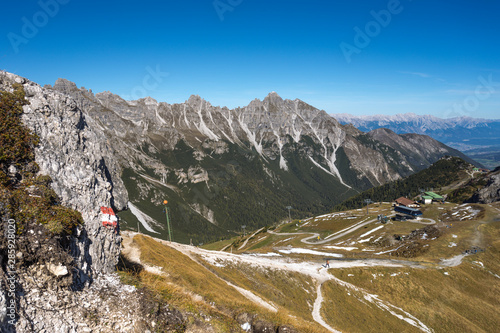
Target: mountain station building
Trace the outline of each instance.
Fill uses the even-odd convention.
[[[396,206],[403,206],[413,208],[418,208],[420,207],[417,202],[416,202],[405,197],[401,197],[395,200],[396,204]]]
[[[444,202],[444,197],[433,192],[427,192],[423,193],[426,194],[421,198],[428,197],[432,198],[432,201],[440,202]]]

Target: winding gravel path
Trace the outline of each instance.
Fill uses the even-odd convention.
[[[249,240],[257,234],[264,229],[264,227],[260,229],[259,229],[253,233],[253,234],[246,238],[244,242],[238,249],[239,250],[240,250],[246,246]]]
[[[324,244],[334,240],[338,239],[347,235],[353,232],[370,224],[378,221],[378,219],[367,220],[369,221],[364,220],[353,225],[336,232],[326,237],[322,240],[310,241],[316,238],[321,235],[318,233],[308,232],[286,233],[280,233],[268,230],[268,233],[276,235],[285,236],[308,235],[312,235],[301,239],[301,242],[306,244],[313,245]],[[423,218],[418,220],[410,220],[406,222],[409,222],[422,224],[429,225],[437,223],[435,220],[427,218]],[[424,222],[424,220],[428,221],[430,222]],[[388,217],[393,216],[392,214]]]
[[[321,291],[322,283],[318,283],[317,286],[316,293],[317,291],[317,297],[314,304],[312,314],[314,320],[327,329],[331,332],[339,333],[341,332],[337,330],[328,325],[323,319],[320,312],[321,312],[321,308],[323,300],[322,294]]]

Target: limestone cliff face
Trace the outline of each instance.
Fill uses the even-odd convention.
[[[72,250],[77,265],[82,271],[82,282],[92,273],[114,271],[120,250],[120,235],[103,227],[98,215],[100,206],[108,206],[122,209],[128,200],[126,191],[119,175],[121,171],[114,160],[112,150],[107,146],[104,134],[97,128],[89,125],[88,119],[72,98],[60,92],[45,89],[33,82],[9,73],[1,72],[1,90],[9,89],[13,82],[22,83],[29,104],[24,107],[23,121],[28,128],[39,137],[40,141],[35,153],[37,163],[40,167],[40,173],[50,175],[53,181],[52,186],[64,205],[80,211],[85,223],[74,239]]]
[[[487,183],[484,187],[474,194],[470,201],[475,202],[486,204],[492,203],[500,201],[500,170],[497,170],[486,176]]]

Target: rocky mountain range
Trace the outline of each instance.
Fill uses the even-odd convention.
[[[444,119],[429,115],[417,115],[413,113],[406,113],[389,116],[385,115],[361,116],[355,116],[348,114],[331,114],[342,124],[351,124],[363,132],[368,132],[380,128],[386,128],[391,130],[398,134],[413,133],[421,134],[430,136],[435,139],[463,152],[490,168],[500,165],[500,120],[496,119],[483,119],[468,117],[457,117]]]
[[[100,143],[107,147],[103,152],[112,165],[120,165],[120,180],[114,170],[110,174],[111,179],[116,179],[117,193],[123,193],[122,181],[128,193],[128,210],[120,214],[126,227],[166,237],[164,200],[169,201],[170,213],[176,240],[202,242],[241,231],[241,225],[253,230],[288,216],[286,206],[291,206],[291,213],[298,218],[322,212],[359,191],[403,177],[427,167],[446,154],[468,158],[461,153],[424,135],[398,135],[390,131],[382,130],[366,134],[351,126],[344,126],[326,113],[300,100],[284,100],[274,91],[262,100],[255,99],[247,106],[234,109],[212,105],[198,96],[191,96],[185,103],[170,104],[149,98],[127,101],[109,92],[95,94],[64,79],[60,79],[53,85],[41,89],[71,98],[84,115],[84,124],[101,134]],[[124,203],[118,199],[118,206]]]

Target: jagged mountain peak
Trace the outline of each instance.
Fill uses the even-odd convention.
[[[97,97],[118,97],[122,98],[120,96],[112,93],[113,92],[107,91],[102,91],[104,92],[100,92],[94,95]]]
[[[75,83],[64,78],[58,78],[54,84],[54,88],[60,90],[65,87],[67,88],[71,88],[78,89],[76,84]]]
[[[136,101],[127,101],[123,98],[120,96],[109,91],[104,91],[98,93],[94,95],[96,99],[97,99],[103,103],[104,105],[108,105],[110,103],[116,103],[123,104],[134,105],[138,102]]]
[[[247,107],[252,107],[261,106],[262,104],[262,100],[259,99],[259,98],[255,98],[251,101],[250,102]],[[236,109],[238,109],[242,108],[240,107],[238,108]]]
[[[279,95],[275,92],[271,92],[264,98],[263,103],[266,105],[277,105],[277,106],[281,105],[290,100],[285,100]]]
[[[277,105],[277,106],[281,105],[290,100],[285,100],[279,95],[274,91],[271,91],[262,101],[258,98],[253,99],[248,105],[247,107],[260,107],[264,106],[268,107],[270,105]]]
[[[210,103],[203,98],[196,94],[197,95],[192,94],[186,102],[186,104],[190,106],[195,109],[199,109],[201,107],[210,107],[211,105]]]
[[[200,96],[196,94],[193,94],[188,98],[187,103],[195,103],[201,101],[205,100],[204,99],[200,97]]]
[[[283,100],[283,99],[277,92],[273,91],[271,92],[266,96],[264,100],[266,99],[270,99]]]
[[[93,94],[92,90],[91,89],[87,89],[83,87],[78,88],[76,84],[76,83],[64,78],[58,78],[54,84],[54,86],[49,85],[45,85],[44,88],[54,89],[55,90],[66,93],[67,94],[71,94],[71,92],[79,90],[80,91],[88,95],[86,96],[88,97]]]
[[[148,96],[149,97],[142,98],[139,100],[137,101],[144,103],[146,105],[155,105],[155,106],[159,105],[158,101],[157,100],[153,98]]]

